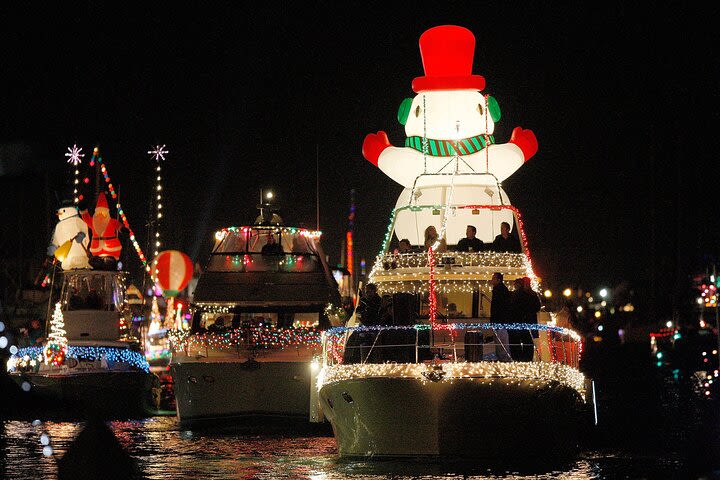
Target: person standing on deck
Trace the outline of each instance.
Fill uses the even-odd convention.
[[[490,309],[491,313],[490,321],[494,324],[503,324],[508,323],[508,318],[511,306],[511,295],[504,283],[502,273],[497,272],[492,275],[490,283],[492,286],[492,296]],[[502,361],[511,361],[508,331],[505,329],[495,329],[495,336],[497,337],[496,350],[497,358]]]

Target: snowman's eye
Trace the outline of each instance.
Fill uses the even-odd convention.
[[[478,104],[477,107],[477,109],[481,116],[483,113],[483,108],[482,104]]]
[[[421,112],[421,107],[419,106],[417,106],[415,110],[415,114],[416,118],[419,117],[419,116]]]

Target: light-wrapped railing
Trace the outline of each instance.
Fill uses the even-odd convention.
[[[448,251],[433,253],[435,261],[435,276],[439,283],[440,291],[469,291],[478,287],[478,282],[488,282],[495,272],[503,273],[508,281],[525,276],[535,279],[530,261],[524,253],[496,252],[487,251],[479,252],[458,252]],[[414,252],[412,253],[388,253],[378,256],[369,276],[369,281],[377,284],[380,293],[411,292],[427,292],[430,270],[428,252]]]
[[[321,332],[313,327],[291,327],[285,328],[270,326],[255,326],[251,327],[228,328],[215,332],[193,333],[188,330],[173,330],[168,333],[172,350],[176,352],[210,349],[215,350],[232,350],[241,349],[246,350],[279,349],[293,347],[319,347],[321,340]]]
[[[114,363],[123,363],[133,368],[147,372],[149,372],[149,365],[145,357],[142,353],[126,348],[120,348],[108,346],[82,346],[68,345],[66,358],[92,362],[104,359],[111,364]],[[44,360],[43,351],[45,350],[40,346],[21,347],[17,353],[11,356],[7,363],[7,368],[8,372],[37,372]]]
[[[584,377],[578,369],[582,348],[582,340],[576,332],[568,329],[546,325],[528,324],[457,323],[437,325],[392,326],[342,327],[330,329],[323,334],[323,366],[318,386],[341,380],[372,377],[389,377],[416,378],[422,381],[450,380],[456,378],[502,378],[520,380],[556,381],[576,389],[583,397],[585,392]],[[511,358],[520,345],[530,354],[525,362]]]

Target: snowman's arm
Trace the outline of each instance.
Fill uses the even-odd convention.
[[[523,165],[525,161],[522,150],[516,145],[511,143],[505,144],[494,144],[487,148],[487,151],[483,150],[468,156],[463,156],[463,158],[471,167],[476,172],[484,172],[488,171],[494,174],[500,183],[507,178]]]
[[[418,175],[422,174],[424,170],[423,154],[411,148],[403,147],[388,147],[381,152],[377,164],[381,171],[400,184],[407,188],[411,188]]]
[[[47,254],[48,256],[52,256],[57,248],[60,246],[57,237],[57,226],[53,231],[53,233],[51,237],[50,243],[47,249]]]

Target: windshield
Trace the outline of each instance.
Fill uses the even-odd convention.
[[[216,234],[216,244],[207,267],[207,271],[232,272],[292,272],[297,273],[322,271],[322,266],[317,253],[316,232],[290,227],[232,227],[221,231]]]
[[[118,276],[104,273],[87,273],[85,274],[66,274],[62,297],[63,306],[65,311],[80,310],[93,310],[116,311],[122,310],[125,299],[122,283]]]

